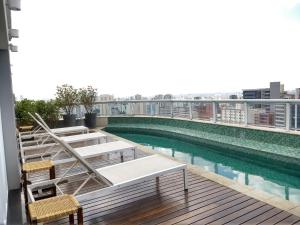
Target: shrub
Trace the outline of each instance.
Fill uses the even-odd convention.
[[[73,113],[73,111],[74,107],[78,105],[79,100],[78,95],[78,90],[74,88],[73,87],[73,86],[66,84],[65,84],[61,86],[57,86],[56,96],[56,100],[58,107],[62,108],[65,112],[65,113],[69,115]]]
[[[35,102],[35,107],[36,111],[50,127],[55,127],[59,118],[59,108],[55,100],[46,101],[42,100],[39,100]]]
[[[23,100],[15,102],[15,114],[18,128],[19,126],[30,125],[35,125],[36,123],[28,113],[29,112],[34,115],[35,112],[39,113],[46,123],[51,127],[55,126],[58,120],[59,113],[59,109],[55,101],[53,100],[48,101],[40,100],[36,101],[32,100],[24,99]]]
[[[79,92],[79,100],[80,104],[81,104],[85,107],[86,113],[91,113],[93,112],[94,104],[96,100],[97,94],[97,89],[95,89],[91,86],[86,87],[88,88],[80,88],[78,94]]]
[[[15,113],[17,125],[19,128],[19,126],[32,125],[34,124],[34,120],[28,115],[28,112],[33,113],[35,112],[35,101],[26,99],[23,99],[23,100],[15,102]]]

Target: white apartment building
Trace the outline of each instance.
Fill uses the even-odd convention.
[[[285,118],[286,108],[284,104],[276,104],[275,107],[275,127],[284,127],[286,126],[286,122]]]
[[[234,123],[243,123],[245,120],[245,111],[241,109],[237,108],[226,108],[221,110],[221,119],[223,122]]]

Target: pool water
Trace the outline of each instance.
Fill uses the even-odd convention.
[[[283,165],[278,164],[278,162],[274,162],[257,158],[249,157],[249,155],[237,154],[227,149],[223,149],[200,144],[190,143],[184,141],[161,136],[158,136],[134,133],[119,133],[114,133],[114,134],[137,143],[150,147],[154,150],[194,165],[197,165],[206,170],[223,176],[258,189],[294,202],[300,203],[300,168],[288,169]]]

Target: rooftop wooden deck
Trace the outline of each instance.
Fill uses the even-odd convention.
[[[273,224],[300,224],[300,218],[278,209],[214,182],[189,172],[189,190],[185,193],[183,190],[182,173],[175,173],[161,177],[161,178],[158,186],[155,181],[147,182],[142,184],[129,187],[104,196],[99,194],[91,200],[81,202],[84,212],[84,224],[173,224]],[[61,219],[51,224],[68,224],[68,219]]]
[[[270,205],[247,196],[227,187],[188,171],[189,190],[186,193],[183,189],[183,177],[182,173],[172,173],[161,177],[159,183],[154,180],[120,189],[109,194],[96,194],[93,199],[85,200],[80,202],[83,207],[84,219],[84,224],[110,224],[114,225],[119,224],[188,224],[300,224],[300,218]],[[89,160],[96,168],[120,162],[119,159],[109,160],[103,158],[99,159]],[[85,193],[98,188],[96,182],[90,181],[82,192]],[[66,183],[62,188],[65,192],[71,192],[75,190],[78,185]],[[49,174],[39,173],[30,177],[32,181],[43,178]],[[49,224],[68,224],[68,218],[55,221]],[[59,177],[65,170],[65,168],[56,168],[56,173]],[[146,156],[144,152],[138,150],[138,157]],[[124,161],[133,159],[129,156]]]

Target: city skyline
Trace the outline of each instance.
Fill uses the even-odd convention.
[[[165,92],[161,93],[156,93],[152,95],[145,95],[142,93],[135,93],[134,95],[126,96],[117,96],[112,93],[98,93],[98,97],[97,101],[123,100],[135,100],[148,99],[146,100],[153,99],[160,99],[160,95],[163,99],[163,96],[171,96],[172,99],[193,99],[199,97],[205,99],[229,99],[233,97],[231,96],[235,96],[238,98],[242,99],[243,97],[243,91],[248,91],[265,90],[269,88],[265,86],[266,87],[254,87],[247,89],[241,89],[240,91],[236,92],[230,91],[232,92],[221,92],[199,93],[188,93],[184,94],[184,93],[180,94],[166,93]],[[286,90],[285,88],[285,84],[281,83],[283,90],[286,95],[291,95],[290,97],[296,94],[297,90],[297,88],[299,92],[300,89],[297,87],[291,90]],[[29,98],[25,96],[21,95],[19,96],[15,96],[16,100],[27,99],[33,99],[37,100],[34,98]],[[48,98],[45,98],[41,100],[46,100],[53,99],[55,98],[55,94],[54,94]],[[42,98],[38,98],[36,99],[40,99]]]

